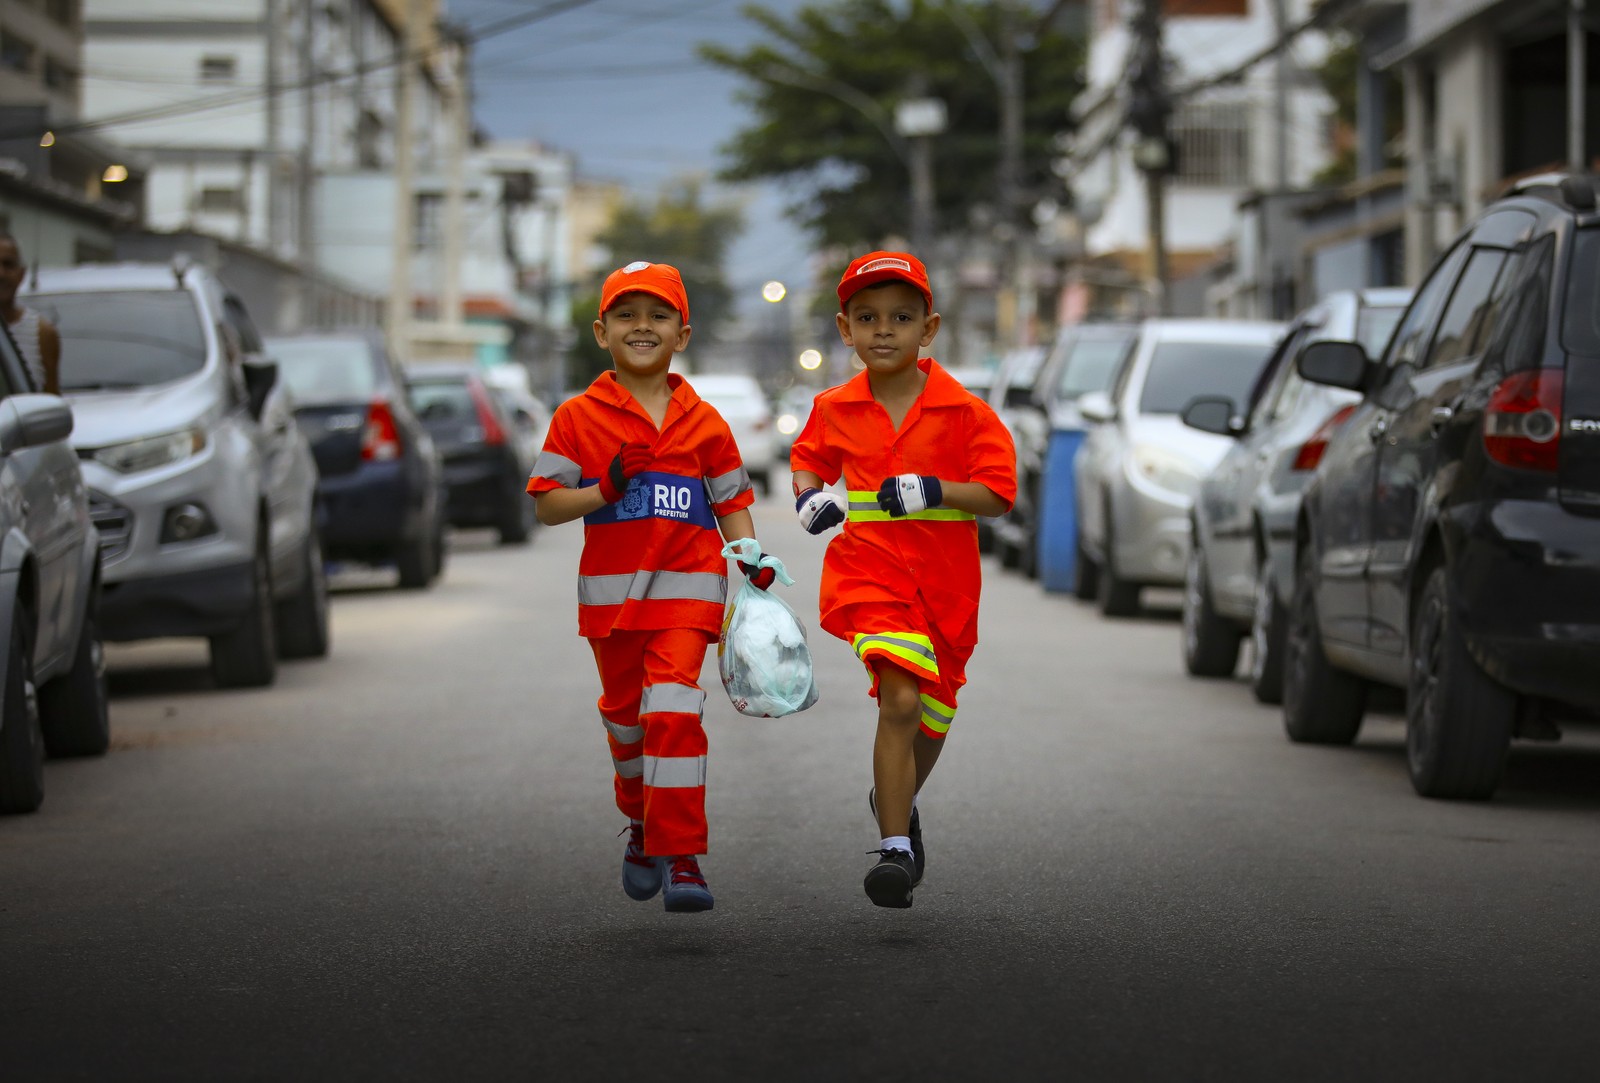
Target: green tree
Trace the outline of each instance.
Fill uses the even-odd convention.
[[[711,42],[699,48],[704,59],[747,80],[741,96],[758,119],[725,145],[724,180],[780,180],[805,193],[789,210],[822,244],[858,247],[910,232],[909,168],[893,147],[892,116],[899,100],[935,96],[947,104],[948,130],[932,139],[937,215],[945,231],[966,226],[978,208],[994,209],[1000,151],[1000,96],[972,39],[1000,42],[1002,5],[966,0],[845,0],[809,5],[789,19],[756,4],[742,10],[770,39],[739,52]],[[1053,138],[1071,128],[1070,105],[1083,84],[1084,41],[1042,23],[1039,14],[1020,3],[1025,106],[1022,184],[1026,194],[1019,215],[1036,199],[1065,195],[1049,166],[1059,154]]]
[[[705,205],[700,182],[686,179],[669,186],[653,203],[625,203],[595,239],[611,253],[609,270],[639,260],[667,263],[679,268],[688,294],[693,332],[692,350],[715,341],[732,308],[732,290],[726,279],[725,265],[728,249],[743,227],[742,214],[734,207]],[[597,345],[590,330],[599,302],[598,282],[594,289],[574,299],[573,317],[579,335],[569,355],[568,382],[573,387],[582,387],[612,365],[609,355]]]
[[[1343,184],[1355,179],[1357,171],[1357,153],[1355,143],[1358,136],[1358,85],[1361,68],[1361,46],[1357,38],[1342,33],[1334,39],[1324,61],[1315,69],[1315,73],[1334,103],[1333,123],[1339,144],[1330,163],[1313,178],[1313,183],[1331,185]],[[1401,90],[1398,80],[1389,75],[1384,75],[1388,84],[1386,98],[1390,106],[1383,120],[1385,141],[1391,146],[1403,130],[1403,113],[1398,107]],[[1386,152],[1385,165],[1397,165],[1398,157]]]

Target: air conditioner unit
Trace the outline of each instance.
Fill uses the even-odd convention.
[[[1459,206],[1461,189],[1459,159],[1454,155],[1436,152],[1423,155],[1419,168],[1414,168],[1410,175],[1412,202],[1418,205],[1431,207],[1444,206]]]

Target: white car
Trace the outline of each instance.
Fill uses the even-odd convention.
[[[778,448],[772,412],[765,395],[755,379],[745,374],[705,373],[685,376],[697,394],[720,413],[731,429],[748,474],[764,495],[771,494],[773,470],[779,466],[777,462]]]

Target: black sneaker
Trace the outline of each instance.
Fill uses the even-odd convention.
[[[868,852],[879,854],[879,860],[868,872],[864,879],[864,887],[867,895],[876,906],[891,908],[909,908],[912,904],[912,892],[914,885],[914,861],[911,853],[897,848]]]
[[[908,834],[911,845],[911,850],[914,861],[914,872],[913,887],[921,883],[925,869],[925,853],[918,809],[914,805],[911,814]],[[875,787],[869,790],[869,808],[876,824],[877,817],[875,803]]]

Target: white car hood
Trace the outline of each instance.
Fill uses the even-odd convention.
[[[1211,471],[1234,443],[1233,439],[1192,428],[1173,415],[1143,415],[1128,419],[1127,430],[1130,446],[1151,445],[1173,452],[1195,463],[1200,469],[1201,477]]]
[[[75,393],[67,396],[74,414],[74,427],[70,439],[76,449],[94,449],[181,430],[203,419],[216,402],[208,379],[189,379],[179,383],[161,385],[151,389],[87,392]]]

